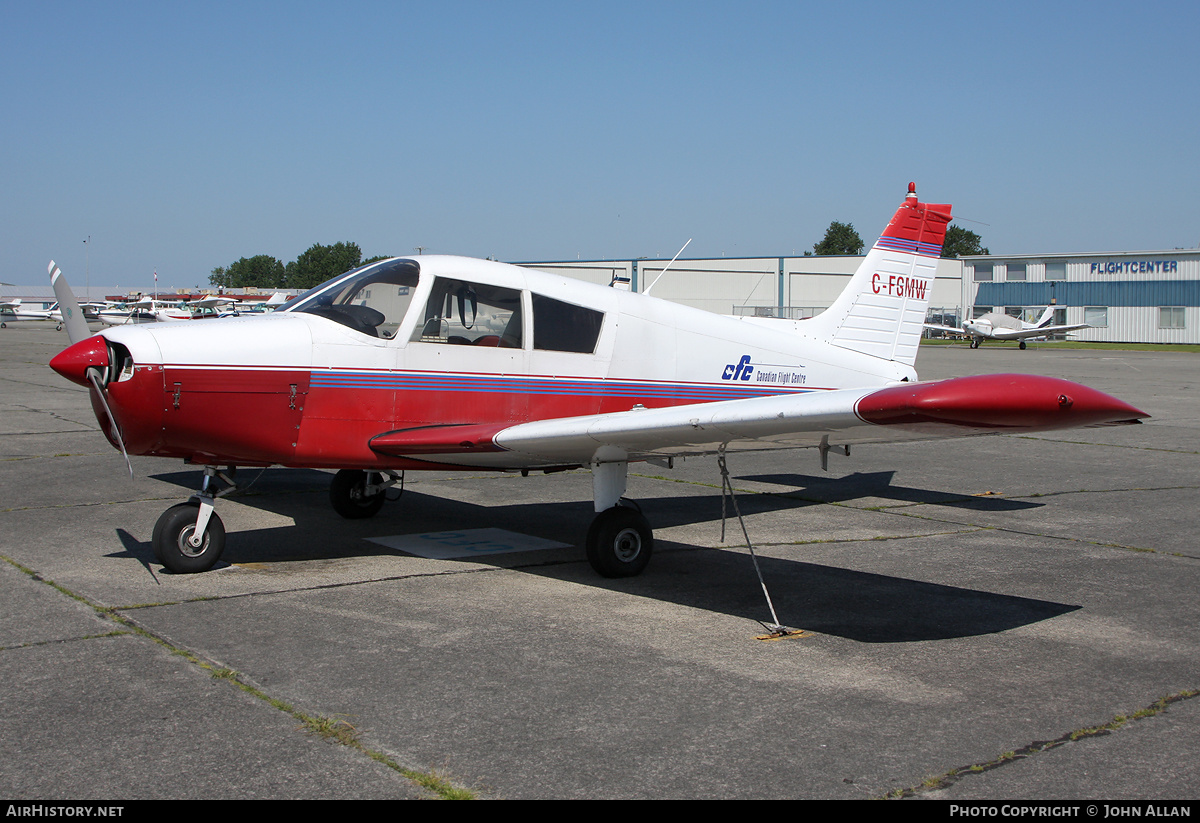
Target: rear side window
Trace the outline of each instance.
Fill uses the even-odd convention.
[[[604,317],[602,312],[553,299],[535,293],[531,295],[534,320],[534,349],[580,353],[594,353]]]
[[[483,283],[476,283],[441,277],[436,277],[422,320],[413,331],[412,341],[456,345],[470,345],[486,347],[522,348],[521,291]]]

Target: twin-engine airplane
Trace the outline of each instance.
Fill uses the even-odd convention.
[[[1005,341],[1019,340],[1019,348],[1023,350],[1027,348],[1026,339],[1045,337],[1090,327],[1090,324],[1058,325],[1050,325],[1056,306],[1048,306],[1035,323],[1028,323],[1018,318],[1001,313],[990,312],[972,320],[964,321],[961,329],[933,324],[925,324],[925,328],[971,338],[970,348],[978,348],[982,341],[986,339]]]
[[[74,342],[49,364],[63,376],[88,388],[102,430],[114,446],[135,454],[179,458],[205,469],[201,492],[164,512],[153,530],[153,548],[162,564],[174,572],[207,571],[221,555],[226,533],[212,506],[222,466],[284,466],[339,470],[331,482],[331,503],[346,518],[371,517],[406,470],[486,469],[519,472],[591,468],[596,515],[586,537],[587,558],[599,574],[616,577],[640,574],[650,558],[654,539],[647,519],[623,501],[629,462],[740,450],[816,447],[823,457],[856,443],[1134,423],[1148,415],[1119,400],[1068,380],[1008,374],[919,383],[913,365],[951,206],[920,203],[911,184],[906,199],[833,306],[814,318],[799,321],[724,317],[639,294],[500,263],[447,256],[390,259],[364,266],[317,286],[272,315],[109,329],[89,338],[81,319],[69,331]],[[71,292],[51,262],[52,280],[64,305]]]

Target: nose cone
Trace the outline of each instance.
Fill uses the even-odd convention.
[[[69,380],[85,386],[89,385],[87,370],[94,367],[102,370],[110,364],[106,339],[100,335],[94,335],[70,346],[54,357],[49,364],[52,369]]]

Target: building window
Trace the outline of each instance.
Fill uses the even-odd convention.
[[[1027,268],[1026,264],[1013,264],[1009,263],[1006,268],[1006,279],[1009,281],[1025,281],[1027,278]]]
[[[1084,322],[1093,327],[1098,328],[1108,328],[1107,307],[1084,307]]]
[[[1045,264],[1045,280],[1050,281],[1063,281],[1067,279],[1066,270],[1066,261],[1052,261]]]
[[[992,264],[975,264],[974,269],[974,282],[989,282],[993,280],[993,268]]]
[[[977,305],[972,307],[972,316],[977,319],[992,312],[994,308],[993,306],[987,306]]]
[[[1185,311],[1184,307],[1159,307],[1159,329],[1185,329]]]

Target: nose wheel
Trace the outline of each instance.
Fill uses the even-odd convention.
[[[234,491],[237,487],[231,476],[236,469],[230,467],[229,474],[220,473],[215,467],[206,466],[201,490],[185,503],[171,507],[160,516],[153,530],[152,547],[157,560],[170,571],[179,574],[201,573],[210,570],[219,560],[225,547],[226,533],[222,521],[214,510],[214,497]],[[219,481],[226,483],[229,487],[218,491]]]
[[[152,545],[156,557],[163,566],[176,574],[193,574],[207,571],[215,565],[224,550],[226,534],[222,521],[212,510],[212,497],[197,496],[188,502],[171,507],[158,519],[153,532]]]

